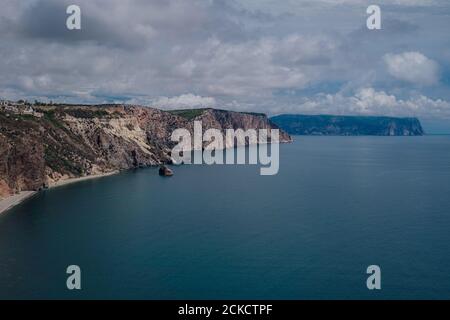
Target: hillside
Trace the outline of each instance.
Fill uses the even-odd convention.
[[[254,129],[275,128],[265,115],[258,115],[209,109],[191,111],[195,116],[186,117],[169,112],[147,107],[119,105],[86,106],[58,105],[9,105],[3,102],[0,111],[0,198],[25,190],[38,190],[66,179],[154,165],[170,162],[170,151],[175,144],[169,140],[174,129],[185,128],[193,132],[193,120],[202,120],[204,130],[211,128],[225,129],[230,128]],[[290,141],[290,136],[281,132],[280,142]]]

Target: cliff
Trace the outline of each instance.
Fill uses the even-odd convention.
[[[151,166],[170,162],[170,151],[175,143],[170,141],[171,133],[178,128],[186,128],[193,132],[193,120],[202,120],[204,129],[215,128],[223,130],[227,128],[257,129],[266,128],[276,128],[265,115],[234,112],[208,109],[168,112],[148,107],[115,105],[88,106],[50,105],[39,105],[32,108],[21,106],[0,108],[0,198],[25,190],[37,190],[63,180],[133,168]],[[291,141],[289,135],[282,132],[280,138],[281,142]]]
[[[171,111],[172,114],[179,116],[189,121],[201,121],[205,129],[213,128],[221,130],[223,133],[226,128],[235,129],[235,130],[240,128],[245,130],[250,129],[279,129],[279,127],[269,120],[265,114],[257,113],[248,113],[214,109],[195,109],[191,110],[179,110]],[[293,140],[291,138],[287,133],[280,129],[280,142],[289,142]],[[233,146],[231,145],[225,145],[228,148]]]
[[[289,134],[296,135],[327,135],[350,136],[368,135],[379,136],[419,136],[424,134],[420,121],[415,118],[372,117],[368,116],[350,116],[314,115],[291,115],[287,114],[273,117],[270,119],[278,126]]]

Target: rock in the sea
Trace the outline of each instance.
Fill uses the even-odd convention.
[[[168,177],[173,176],[173,171],[167,167],[165,166],[161,166],[159,170],[159,175],[162,176]]]

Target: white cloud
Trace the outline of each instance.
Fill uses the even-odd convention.
[[[421,85],[432,85],[438,83],[439,79],[439,68],[436,62],[428,58],[419,52],[406,52],[399,54],[386,54],[383,59],[386,64],[389,74],[400,80]]]
[[[403,99],[382,90],[378,91],[370,87],[359,89],[351,95],[347,95],[341,92],[333,94],[327,94],[321,93],[314,96],[301,99],[298,103],[292,102],[288,105],[284,106],[273,107],[275,114],[288,113],[354,115],[378,115],[408,117],[414,116],[426,119],[431,118],[450,119],[450,102],[440,99],[432,99],[426,96],[420,94],[411,96]]]
[[[439,99],[435,100],[423,95],[419,95],[414,97],[410,97],[406,99],[400,99],[395,96],[382,91],[377,91],[372,88],[361,88],[354,96],[349,98],[349,106],[352,111],[363,114],[379,114],[402,115],[406,116],[411,115],[418,115],[427,116],[440,114],[447,117],[450,115],[450,102]]]
[[[179,109],[207,108],[211,108],[216,106],[216,102],[215,98],[209,97],[204,97],[196,95],[190,94],[183,94],[183,95],[172,97],[161,97],[153,101],[152,106],[159,108],[168,110]]]

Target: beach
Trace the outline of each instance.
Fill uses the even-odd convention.
[[[104,177],[113,175],[118,173],[121,171],[116,170],[111,172],[106,173],[96,174],[82,177],[72,178],[60,180],[56,182],[51,184],[49,188],[53,188],[62,186],[78,182]]]
[[[0,200],[0,214],[4,213],[5,212],[15,206],[21,203],[25,200],[33,196],[37,192],[33,191],[24,191],[17,194],[8,197],[4,199]]]
[[[38,192],[36,191],[23,191],[19,193],[0,200],[0,214],[5,212],[18,205],[24,201],[30,198]],[[49,189],[62,186],[78,182],[99,178],[116,174],[120,171],[113,171],[108,173],[99,174],[76,178],[71,178],[63,180],[58,181],[50,185]]]

